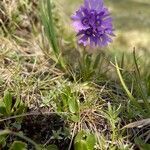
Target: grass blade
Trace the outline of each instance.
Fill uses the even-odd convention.
[[[135,52],[134,50],[133,54],[135,66],[136,72],[136,76],[135,74],[136,81],[140,91],[141,95],[143,99],[143,101],[145,105],[145,106],[147,109],[150,114],[150,107],[149,103],[147,99],[146,92],[145,94],[142,87],[141,78],[140,71],[138,66],[136,57]]]
[[[132,102],[141,112],[145,114],[146,113],[144,113],[142,108],[133,96],[126,85],[122,77],[119,66],[118,65],[117,61],[115,58],[115,63],[117,71],[117,73],[119,77],[121,83],[123,87],[129,98]]]
[[[51,0],[42,0],[41,3],[41,17],[42,23],[44,27],[45,33],[51,45],[53,51],[57,59],[59,64],[60,64],[63,69],[65,69],[65,64],[63,58],[61,56],[61,52],[59,48],[57,39],[55,30],[53,21],[52,12]]]

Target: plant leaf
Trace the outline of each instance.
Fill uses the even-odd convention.
[[[4,101],[6,109],[7,114],[10,115],[12,106],[12,96],[9,91],[5,91],[4,94]]]
[[[74,144],[74,149],[77,150],[88,150],[86,141],[82,140],[81,141]],[[90,149],[89,148],[89,150],[90,150]]]
[[[88,150],[93,150],[96,143],[96,138],[94,134],[88,134],[87,136],[86,143],[87,141]]]
[[[51,145],[49,145],[45,148],[48,150],[58,150],[57,146],[53,144]]]
[[[75,150],[94,150],[94,147],[96,143],[96,139],[95,135],[85,131],[80,131],[76,136],[74,142],[74,146]]]
[[[77,134],[75,138],[74,143],[80,142],[80,139],[81,141],[86,134],[86,132],[82,130],[83,131],[81,131]]]
[[[27,144],[23,142],[19,141],[14,141],[9,150],[27,150]]]
[[[75,97],[71,97],[73,98],[69,98],[68,103],[70,112],[73,113],[77,113],[79,110],[79,106],[77,101]]]
[[[96,57],[94,62],[93,69],[96,69],[98,67],[101,57],[101,53],[99,53]]]
[[[75,114],[71,115],[70,119],[75,122],[79,122],[80,120],[80,116],[78,115],[73,115]]]
[[[2,116],[7,114],[6,111],[5,103],[2,101],[0,101],[0,117],[2,114]]]
[[[138,146],[140,149],[141,150],[150,150],[150,144],[147,144],[139,138],[137,138],[136,137],[135,142]]]

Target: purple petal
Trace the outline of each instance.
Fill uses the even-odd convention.
[[[78,40],[83,41],[84,41],[84,42],[88,40],[88,37],[85,35]]]
[[[115,36],[113,32],[113,30],[108,28],[109,29],[105,29],[105,33],[111,35],[111,36]]]
[[[97,11],[101,11],[103,7],[103,0],[95,0],[96,8]]]
[[[106,35],[104,34],[102,37],[102,45],[105,46],[109,43],[112,42],[112,39]]]
[[[77,32],[78,32],[78,31],[83,29],[83,27],[80,21],[75,21],[74,23],[73,21],[73,26]]]
[[[99,11],[102,9],[103,5],[103,0],[86,0],[84,1],[84,5],[87,9],[91,9]]]
[[[109,28],[112,28],[113,27],[112,22],[112,17],[111,19],[110,17],[102,21],[102,26]]]
[[[107,45],[107,41],[104,37],[103,39],[102,37],[101,46],[105,47]]]
[[[84,2],[84,6],[88,9],[90,9],[90,5],[89,0],[85,0]]]
[[[79,44],[83,44],[85,47],[88,43],[88,37],[84,35],[84,36],[80,38],[78,42]]]
[[[80,30],[81,30],[89,28],[85,26],[84,27],[80,20],[79,21],[75,21],[73,22],[73,26],[78,33]]]
[[[85,32],[84,30],[80,30],[77,34],[77,36],[79,36],[86,33]]]
[[[108,10],[103,4],[103,0],[84,0],[84,6],[81,6],[79,10],[71,17],[73,21],[73,25],[76,31],[77,31],[77,35],[79,38],[79,43],[85,45],[83,46],[89,45],[92,47],[97,45],[101,47],[108,45],[108,43],[112,42],[111,36],[114,36],[113,30],[112,19]]]
[[[78,15],[81,19],[83,17],[82,10],[82,6],[77,12],[76,10],[76,15]]]
[[[72,15],[71,18],[73,20],[79,20],[81,18],[77,15]]]
[[[97,26],[97,31],[103,31],[105,29],[101,26],[99,26],[98,28]]]
[[[110,42],[111,44],[112,40],[109,36],[105,35],[104,36],[106,41]]]

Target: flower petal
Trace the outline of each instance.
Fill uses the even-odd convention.
[[[84,3],[84,4],[86,8],[95,10],[100,11],[102,9],[103,5],[103,0],[85,0]]]
[[[84,6],[81,6],[79,10],[75,12],[77,13],[76,14],[72,16],[73,24],[74,27],[77,32],[77,36],[79,37],[79,43],[85,45],[83,46],[89,45],[92,47],[98,46],[102,47],[108,45],[108,43],[112,42],[111,36],[114,36],[113,30],[112,19],[108,10],[103,4],[103,0],[84,0]]]
[[[84,2],[84,6],[88,9],[90,9],[90,5],[89,0],[85,0]]]

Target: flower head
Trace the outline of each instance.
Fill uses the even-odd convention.
[[[114,36],[113,31],[112,19],[108,10],[104,5],[103,2],[103,0],[84,0],[84,5],[80,7],[72,17],[73,23],[73,25],[77,33],[77,35],[79,38],[79,43],[84,45],[85,46],[90,45],[91,47],[94,46],[98,46],[102,47],[108,45],[109,42],[112,42],[111,36]]]

